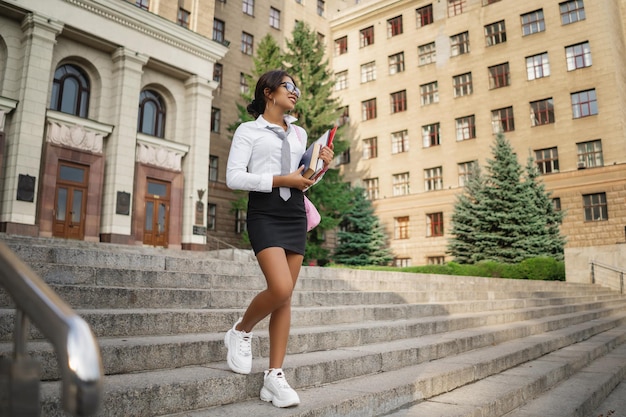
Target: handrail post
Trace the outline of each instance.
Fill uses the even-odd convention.
[[[595,284],[595,280],[594,265],[594,260],[590,261],[591,267],[591,280],[592,284]]]
[[[620,290],[621,294],[624,294],[624,272],[621,272],[620,275]]]

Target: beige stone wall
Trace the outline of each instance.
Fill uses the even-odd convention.
[[[547,188],[560,198],[562,207],[567,213],[562,230],[568,239],[568,247],[611,244],[623,238],[626,217],[623,192],[626,181],[625,115],[623,106],[626,84],[624,74],[624,30],[621,19],[626,2],[609,0],[585,2],[586,20],[569,25],[561,26],[558,1],[502,1],[486,6],[479,0],[467,0],[464,14],[447,18],[446,2],[398,2],[390,1],[366,2],[362,5],[346,9],[331,22],[332,40],[348,35],[348,54],[331,58],[334,72],[348,71],[348,89],[336,93],[350,109],[350,117],[354,132],[351,149],[351,163],[342,167],[345,177],[357,185],[367,178],[378,178],[380,199],[375,202],[376,211],[392,238],[394,217],[410,216],[409,239],[390,239],[395,256],[411,258],[412,265],[423,264],[429,256],[445,255],[451,216],[456,195],[463,190],[459,187],[457,164],[476,159],[484,166],[492,151],[491,109],[513,106],[516,130],[505,135],[518,153],[519,162],[524,165],[529,154],[539,149],[558,147],[560,173],[542,176]],[[609,209],[609,221],[586,223],[583,219],[582,194],[606,191]],[[577,142],[602,139],[604,167],[578,171]],[[596,89],[599,115],[573,120],[570,93],[592,88]],[[590,41],[593,66],[567,72],[564,47],[584,41]],[[531,128],[529,102],[549,97],[554,98],[556,123]],[[549,77],[527,81],[525,57],[548,52],[551,72]],[[544,12],[546,31],[528,36],[521,35],[520,15],[541,8]],[[509,61],[511,86],[489,90],[488,67]],[[490,47],[485,47],[484,25],[505,19],[508,42]],[[455,118],[475,115],[477,138],[458,142],[455,136]],[[474,94],[457,98],[453,97],[452,76],[472,71]],[[426,213],[443,212],[446,235],[442,238],[426,238]],[[441,123],[441,146],[427,148],[422,147],[421,125]],[[449,37],[465,31],[470,33],[470,54],[451,57]],[[443,166],[443,191],[425,191],[424,169]],[[421,107],[419,85],[433,81],[439,82],[439,103]],[[390,133],[408,129],[410,143],[408,152],[392,155]],[[437,58],[434,64],[418,66],[417,46],[429,42],[436,42]],[[410,195],[393,197],[392,175],[403,172],[410,172]],[[407,90],[408,108],[406,112],[391,114],[389,94],[403,89]],[[433,24],[420,28],[415,25],[415,9],[432,3],[435,20]],[[389,75],[387,56],[404,50],[405,72]],[[378,114],[377,119],[364,121],[361,116],[361,101],[376,97]],[[362,158],[363,138],[378,137],[378,158],[366,160]],[[387,39],[386,20],[402,14],[404,34]],[[376,81],[361,84],[360,65],[376,61]],[[371,25],[375,27],[375,44],[359,48],[359,30]]]
[[[622,289],[624,275],[626,275],[626,244],[595,246],[590,246],[582,248],[566,248],[565,253],[566,277],[568,282],[590,283],[594,282],[601,285],[609,287],[618,291]],[[591,263],[593,260],[596,264],[593,268],[593,273]]]

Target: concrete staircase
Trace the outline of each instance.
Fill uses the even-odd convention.
[[[626,416],[626,401],[609,396],[612,391],[623,392],[626,363],[626,298],[616,292],[596,285],[381,272],[311,267],[303,268],[294,297],[292,327],[285,367],[288,381],[299,393],[303,404],[291,409],[278,409],[257,399],[268,354],[267,319],[258,325],[253,342],[254,366],[251,375],[232,374],[226,366],[223,336],[265,282],[256,263],[240,253],[235,260],[212,258],[210,254],[48,239],[24,238],[0,235],[3,240],[88,321],[99,340],[106,374],[103,403],[98,416],[295,416],[320,417],[324,416],[517,417],[591,417]],[[50,346],[34,328],[27,348],[43,363],[42,416],[61,416],[57,362]],[[10,298],[0,290],[0,355],[10,353],[14,314]],[[603,406],[617,407],[623,409],[601,411]]]

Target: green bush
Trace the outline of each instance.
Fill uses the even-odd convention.
[[[450,262],[442,265],[431,265],[408,267],[401,268],[388,266],[372,266],[360,267],[360,269],[391,271],[398,271],[415,273],[448,275],[471,276],[519,279],[565,281],[565,269],[564,262],[547,257],[537,257],[528,259],[516,264],[499,263],[495,261],[482,261],[476,264],[459,264],[454,262]]]

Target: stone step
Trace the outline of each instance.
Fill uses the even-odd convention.
[[[262,379],[261,368],[255,363],[251,375],[238,375],[227,370],[224,362],[202,366],[119,375],[107,376],[105,380],[105,397],[108,403],[99,411],[98,416],[160,416],[171,414],[182,416],[317,416],[380,416],[408,405],[434,397],[503,372],[571,345],[578,356],[553,355],[564,363],[560,367],[567,369],[593,359],[594,353],[603,350],[597,346],[603,344],[605,351],[624,342],[626,331],[626,323],[623,316],[619,322],[602,331],[594,323],[583,323],[554,331],[532,335],[519,339],[490,344],[485,347],[459,353],[438,351],[432,348],[420,349],[427,340],[433,343],[442,337],[426,336],[406,341],[408,347],[413,345],[414,360],[398,363],[399,356],[385,344],[292,355],[288,356],[285,370],[289,383],[299,391],[303,403],[296,408],[278,409],[257,399]],[[57,396],[58,382],[42,384],[43,411],[46,416],[60,416]],[[458,346],[459,335],[448,340],[448,346]]]
[[[349,348],[386,343],[389,350],[408,351],[398,355],[413,358],[406,344],[408,339],[439,334],[441,340],[455,340],[461,347],[454,348],[469,350],[484,347],[492,343],[524,337],[528,335],[563,328],[583,322],[598,320],[601,326],[606,326],[607,321],[615,325],[626,317],[626,306],[624,302],[612,309],[608,308],[563,313],[563,309],[544,309],[540,316],[538,311],[502,312],[463,314],[451,316],[435,316],[431,318],[386,321],[342,323],[311,327],[300,327],[299,316],[296,312],[288,346],[288,355]],[[183,367],[223,361],[226,354],[223,342],[224,331],[207,333],[168,335],[152,335],[99,338],[106,374],[112,374],[160,369],[164,367]],[[30,342],[28,346],[29,352],[42,363],[43,379],[55,379],[59,377],[55,354],[47,342]],[[268,321],[263,321],[253,339],[253,355],[262,363],[269,354],[269,341],[266,329]],[[0,344],[0,352],[9,352],[12,346],[8,343]],[[472,338],[465,340],[453,339],[465,335],[472,330]],[[448,351],[440,345],[421,348]],[[605,327],[598,327],[602,332]]]
[[[98,309],[111,308],[148,308],[235,308],[246,305],[260,291],[256,289],[227,289],[153,288],[138,288],[51,284],[50,287],[65,301],[75,309],[88,308]],[[392,291],[337,291],[333,290],[315,291],[296,289],[292,298],[292,305],[298,306],[350,305],[434,303],[438,302],[525,299],[555,299],[579,294],[573,291],[497,291],[436,291],[405,291],[400,294]],[[0,292],[0,306],[10,306],[11,301],[7,294]],[[613,291],[596,292],[595,296],[606,299],[617,296]]]
[[[389,414],[388,417],[415,417],[419,416],[440,417],[470,417],[478,415],[485,417],[553,417],[576,416],[585,417],[602,415],[592,413],[600,404],[626,376],[626,329],[618,328],[574,345],[568,346],[537,359],[455,390],[429,399],[406,409]],[[624,415],[623,408],[618,415]],[[621,403],[626,405],[626,398]]]

